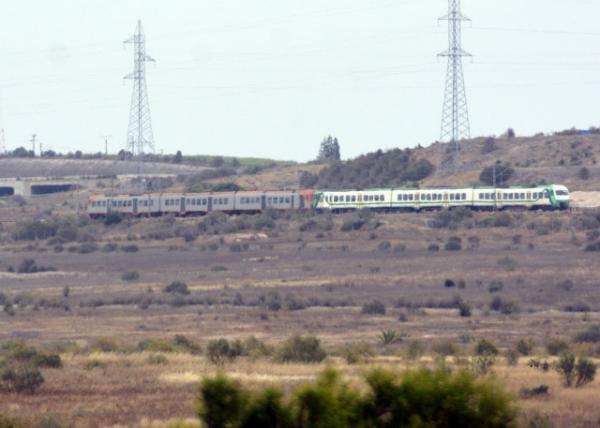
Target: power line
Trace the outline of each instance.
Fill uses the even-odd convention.
[[[449,48],[438,56],[448,58],[446,82],[442,115],[441,136],[442,142],[449,139],[458,156],[459,147],[458,140],[470,137],[470,129],[468,109],[462,64],[462,58],[471,55],[462,49],[462,22],[470,20],[461,13],[460,0],[449,0],[449,9],[448,14],[439,19],[448,21],[448,30]]]
[[[135,34],[123,43],[134,45],[134,72],[124,77],[134,81],[129,120],[127,139],[127,147],[133,155],[138,155],[141,157],[145,152],[146,147],[154,152],[154,142],[146,79],[146,62],[156,62],[153,58],[146,54],[146,42],[141,21],[138,21]]]

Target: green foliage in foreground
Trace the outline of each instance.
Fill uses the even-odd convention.
[[[513,398],[491,378],[478,378],[465,371],[453,373],[445,369],[430,370],[424,369],[408,372],[401,376],[394,372],[378,369],[367,374],[365,379],[368,387],[364,392],[351,386],[334,370],[326,370],[316,382],[299,388],[286,400],[281,390],[270,388],[260,391],[250,390],[222,374],[204,380],[200,387],[198,402],[198,415],[208,428],[251,428],[255,427],[272,428],[286,427],[317,428],[395,428],[399,427],[424,428],[451,427],[474,428],[501,428],[517,426],[517,412]]]

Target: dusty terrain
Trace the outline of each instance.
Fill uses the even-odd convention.
[[[93,236],[99,249],[80,255],[77,242],[63,244],[60,252],[47,241],[13,241],[9,235],[18,226],[5,222],[0,254],[0,292],[20,302],[12,315],[0,311],[0,342],[23,340],[36,346],[61,348],[64,369],[44,369],[45,383],[35,395],[1,395],[0,413],[38,418],[48,413],[71,426],[161,426],[172,418],[193,418],[196,389],[200,376],[217,371],[203,356],[165,353],[167,364],[149,364],[149,354],[135,351],[138,341],[154,338],[170,340],[179,333],[204,346],[213,338],[243,339],[253,335],[275,346],[294,333],[317,335],[331,356],[321,365],[280,365],[265,357],[254,361],[242,357],[225,369],[243,382],[295,385],[311,379],[326,366],[333,365],[354,377],[369,365],[386,365],[400,369],[430,363],[438,351],[450,342],[461,359],[471,355],[475,341],[485,337],[505,351],[522,338],[532,339],[536,345],[531,357],[522,357],[519,367],[508,367],[501,357],[494,368],[497,378],[517,394],[521,388],[547,384],[551,393],[543,398],[520,401],[524,421],[535,412],[548,414],[558,426],[596,426],[599,416],[596,403],[600,390],[598,381],[579,390],[563,388],[555,371],[544,373],[527,367],[528,358],[544,358],[546,344],[557,337],[570,342],[577,331],[600,321],[600,291],[596,271],[598,253],[583,251],[589,240],[588,232],[575,226],[581,213],[511,213],[511,227],[465,227],[436,229],[430,226],[436,214],[378,214],[359,231],[341,231],[343,224],[355,216],[297,215],[275,218],[273,228],[236,230],[202,232],[193,241],[165,233],[196,230],[204,218],[127,220],[115,226],[83,222],[82,230]],[[55,213],[74,213],[72,198],[57,195],[22,206],[6,206],[21,218],[42,214],[42,207],[54,206]],[[343,347],[361,342],[375,349],[375,355],[366,364],[350,366],[338,356]],[[6,272],[28,258],[57,271],[26,274]],[[88,349],[97,339],[109,337],[123,349],[119,352],[95,353]],[[377,337],[382,329],[394,329],[404,336],[402,343],[383,348]],[[176,279],[185,282],[192,294],[179,298],[163,291],[164,287]],[[505,315],[490,309],[490,301],[498,295],[518,308]],[[386,314],[361,314],[361,306],[374,300],[384,302]],[[406,359],[407,346],[416,340],[425,350],[421,360]],[[462,251],[447,251],[443,248],[451,235],[462,238]],[[472,317],[460,317],[454,303],[459,299],[472,307]],[[255,216],[224,219],[225,224],[247,221],[252,226]],[[129,271],[139,272],[139,280],[124,281],[122,275]],[[491,281],[502,281],[502,291],[490,292]],[[577,347],[579,351],[598,357],[598,349]],[[473,221],[481,222],[492,213],[476,213]],[[269,300],[279,299],[282,308],[269,308]],[[586,312],[569,312],[569,308],[584,304]],[[137,245],[137,252],[125,252],[123,246]],[[107,244],[115,244],[112,251],[103,250]],[[69,287],[69,297],[63,297],[64,287]],[[431,251],[431,245],[439,245],[440,251]],[[449,278],[456,286],[444,286]],[[150,237],[160,231],[161,239]]]
[[[554,213],[531,212],[475,213],[438,228],[439,213],[381,214],[359,220],[356,214],[329,216],[309,213],[237,217],[126,219],[114,226],[88,221],[84,213],[88,194],[108,191],[125,192],[132,187],[128,180],[92,179],[78,191],[24,200],[16,198],[0,200],[0,293],[10,301],[0,313],[0,344],[15,340],[60,353],[64,368],[43,370],[45,382],[34,395],[0,393],[0,414],[20,416],[34,422],[49,414],[67,426],[167,426],[170,419],[188,420],[194,427],[197,386],[202,377],[219,369],[204,356],[208,342],[215,339],[242,340],[254,336],[275,348],[294,333],[317,335],[329,357],[321,364],[279,364],[270,356],[239,358],[223,367],[231,376],[251,385],[280,384],[290,388],[313,379],[326,367],[336,366],[354,381],[369,367],[384,366],[398,370],[437,363],[444,357],[451,366],[469,366],[477,340],[490,339],[501,351],[491,374],[518,397],[522,388],[548,385],[549,393],[536,398],[518,399],[524,425],[536,413],[549,416],[557,427],[597,427],[599,422],[600,380],[580,388],[564,388],[555,370],[546,372],[528,367],[529,359],[554,361],[546,346],[556,339],[564,340],[576,354],[600,358],[600,345],[574,343],[578,331],[600,323],[600,291],[597,270],[599,252],[584,250],[600,242],[600,218],[593,208],[600,206],[600,175],[596,166],[596,136],[536,137],[520,141],[520,151],[507,139],[498,139],[496,151],[481,156],[482,139],[465,143],[464,167],[459,175],[445,166],[446,147],[439,145],[417,150],[437,165],[436,172],[424,185],[475,183],[481,169],[499,158],[516,166],[516,180],[563,182],[573,190],[573,211]],[[318,173],[323,166],[311,164],[272,168],[255,174],[221,178],[211,182],[235,181],[246,188],[295,188],[302,172]],[[35,218],[43,222],[63,221],[77,232],[65,239],[16,240],[14,234]],[[76,175],[83,164],[25,160],[2,173],[43,168],[48,175]],[[203,348],[198,355],[163,349],[144,350],[138,343],[149,339],[170,342],[177,335],[183,335]],[[512,367],[502,355],[523,339],[532,339],[533,350]],[[348,364],[344,350],[357,344],[373,352],[357,364]],[[49,272],[14,273],[26,258],[54,270]],[[195,167],[166,165],[154,173],[196,174]],[[403,340],[384,347],[379,337],[382,330],[394,330]],[[178,296],[163,290],[174,281],[183,281],[191,293]],[[385,313],[363,314],[363,306],[377,300],[385,305]],[[444,249],[452,236],[462,239],[459,252]],[[471,308],[471,316],[459,316],[458,304],[462,302]],[[136,165],[123,162],[116,166],[125,174]],[[499,297],[507,310],[494,310],[493,301]],[[585,181],[578,174],[583,165],[591,171]],[[140,278],[126,281],[123,274],[136,271]],[[185,183],[175,181],[169,191],[181,191]],[[115,346],[110,350],[97,346],[107,342]]]

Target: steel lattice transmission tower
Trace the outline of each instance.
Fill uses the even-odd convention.
[[[448,14],[439,19],[448,21],[448,31],[449,45],[448,50],[440,53],[438,57],[447,57],[448,61],[441,129],[441,140],[451,142],[457,152],[459,148],[458,141],[464,138],[470,138],[470,127],[467,100],[463,73],[462,58],[472,56],[462,49],[462,21],[471,21],[461,13],[460,0],[448,0],[449,8]]]
[[[134,81],[129,120],[127,139],[127,147],[133,155],[143,155],[147,149],[154,151],[154,141],[146,80],[146,62],[156,62],[153,58],[146,54],[146,42],[142,27],[141,21],[138,21],[135,34],[123,43],[134,45],[134,72],[124,77]]]

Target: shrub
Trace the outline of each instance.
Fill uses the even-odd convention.
[[[26,428],[29,426],[20,420],[15,418],[13,418],[7,417],[0,414],[0,428]]]
[[[370,346],[365,344],[357,344],[355,345],[348,346],[341,350],[341,356],[345,359],[346,363],[351,365],[363,362],[368,359],[373,357],[374,353]]]
[[[122,274],[121,279],[124,281],[135,281],[139,280],[140,276],[139,272],[135,271],[127,271]]]
[[[437,341],[432,344],[432,351],[436,354],[438,354],[444,357],[457,355],[458,349],[456,345],[449,341],[443,340],[441,341]]]
[[[361,311],[362,314],[375,315],[383,315],[386,313],[386,309],[385,305],[381,302],[377,300],[367,303],[363,304]]]
[[[496,355],[489,353],[480,355],[476,355],[472,360],[471,364],[471,368],[474,373],[478,375],[483,376],[489,373],[496,361]]]
[[[396,253],[401,253],[405,251],[406,251],[407,247],[406,244],[400,243],[399,243],[394,246],[393,251]]]
[[[129,253],[139,252],[139,248],[137,245],[133,244],[131,244],[127,245],[121,246],[121,251]]]
[[[227,378],[222,374],[218,374],[214,379],[204,379],[201,384],[197,409],[199,416],[207,428],[233,428],[238,427],[248,400],[247,394],[238,383]]]
[[[235,343],[230,344],[226,339],[219,339],[210,341],[207,346],[207,357],[211,363],[218,365],[222,365],[229,361],[231,361],[240,356],[242,352],[240,343]]]
[[[565,341],[560,339],[554,338],[556,339],[551,339],[546,345],[546,349],[549,355],[554,356],[559,355],[569,350],[569,344]]]
[[[491,153],[497,149],[495,138],[491,137],[487,137],[489,138],[486,138],[481,149],[481,154],[485,155]]]
[[[585,251],[588,252],[600,252],[600,241],[596,242],[589,244],[585,247]]]
[[[410,150],[393,149],[385,152],[380,150],[360,156],[355,159],[345,162],[334,162],[319,172],[317,183],[313,183],[315,188],[374,188],[383,186],[392,187],[419,181],[431,175],[435,168],[427,159],[417,158],[415,152]]]
[[[44,379],[40,371],[37,367],[29,365],[16,367],[5,367],[0,373],[0,390],[10,393],[24,393],[33,394],[43,384]]]
[[[326,353],[321,347],[319,339],[313,336],[305,336],[295,335],[288,339],[277,351],[276,360],[280,362],[293,362],[316,363],[323,361],[326,357]]]
[[[92,343],[90,347],[92,351],[99,352],[116,352],[120,351],[120,347],[118,343],[115,339],[111,338],[99,338]]]
[[[573,281],[569,280],[563,280],[565,281],[559,282],[556,287],[564,291],[570,291],[574,288],[574,284]]]
[[[109,226],[120,223],[122,220],[122,216],[117,212],[111,212],[107,214],[107,215],[104,219],[104,224],[105,226]]]
[[[461,251],[462,249],[462,239],[459,237],[454,236],[449,238],[448,239],[444,249],[447,251]]]
[[[468,304],[464,302],[460,302],[459,305],[458,310],[459,308],[459,315],[462,317],[471,317],[472,313],[471,306]]]
[[[40,353],[32,360],[35,366],[43,368],[60,368],[63,366],[62,361],[60,355],[56,354],[50,354]]]
[[[523,356],[527,356],[531,355],[535,346],[535,344],[532,339],[520,339],[517,343],[515,349]]]
[[[335,370],[327,370],[321,374],[315,383],[305,385],[294,391],[289,399],[284,401],[284,394],[273,388],[252,392],[221,374],[203,381],[200,388],[197,409],[201,420],[206,428],[244,428],[259,427],[272,428],[296,426],[310,428],[375,427],[472,427],[513,428],[517,426],[517,413],[513,398],[493,379],[479,378],[465,371],[451,372],[443,369],[431,370],[424,368],[407,372],[400,376],[394,372],[380,369],[371,371],[366,376],[367,391],[363,391],[346,383]]]
[[[597,365],[590,360],[581,356],[575,367],[576,373],[576,381],[575,386],[580,387],[586,384],[590,383],[594,380],[597,368]]]
[[[193,354],[201,354],[201,347],[197,344],[185,336],[181,335],[176,335],[173,340],[173,344],[177,351],[186,352]]]
[[[94,243],[88,242],[89,243],[84,243],[80,245],[77,249],[78,254],[89,254],[97,251],[98,249],[98,245]]]
[[[438,252],[440,249],[439,245],[435,244],[430,244],[428,247],[428,251],[433,252]]]
[[[113,252],[118,250],[118,245],[113,243],[106,243],[102,248],[102,252]]]
[[[591,174],[589,169],[585,167],[583,167],[579,169],[577,174],[580,179],[583,180],[587,180],[590,178]]]
[[[481,172],[479,178],[482,183],[489,185],[500,185],[505,183],[511,178],[514,173],[514,169],[512,167],[509,163],[501,163],[499,160],[495,165],[488,167],[484,168]]]
[[[518,364],[519,358],[519,352],[515,349],[510,349],[506,351],[505,356],[506,359],[509,366],[515,366]]]
[[[444,282],[444,287],[448,288],[452,288],[456,285],[454,281],[450,279],[446,279]]]
[[[389,251],[391,249],[392,245],[390,242],[391,241],[383,241],[379,243],[377,249],[379,250],[377,251],[385,252]]]
[[[152,354],[148,356],[146,360],[147,364],[152,365],[164,365],[168,364],[168,360],[166,356],[159,354]]]
[[[485,339],[480,339],[476,345],[474,351],[475,355],[481,356],[484,355],[490,355],[497,356],[499,353],[498,348],[491,342]]]
[[[575,337],[575,341],[579,343],[596,343],[600,342],[600,325],[593,325],[578,333]]]
[[[536,397],[544,396],[548,395],[549,390],[549,386],[543,384],[533,388],[527,388],[523,387],[520,391],[520,397],[524,399],[528,399]]]
[[[32,259],[25,259],[17,266],[17,273],[28,274],[41,272],[56,271],[56,268],[37,265],[36,261]]]
[[[382,330],[378,336],[379,341],[385,346],[391,345],[402,341],[402,336],[398,334],[395,330],[387,329],[389,330]]]
[[[163,291],[166,293],[178,294],[183,295],[189,295],[190,293],[187,284],[181,281],[175,281],[165,287]]]
[[[507,256],[508,257],[504,257],[497,260],[497,264],[504,269],[508,271],[515,271],[518,266],[518,265],[517,261],[512,258]]]
[[[576,358],[574,354],[570,353],[565,353],[561,355],[561,356],[555,367],[563,379],[563,382],[566,387],[571,387],[576,376],[575,368],[576,366]]]
[[[504,287],[504,285],[502,281],[494,280],[488,285],[488,291],[491,293],[496,293],[502,291]],[[493,310],[497,310],[499,309],[495,309]]]

